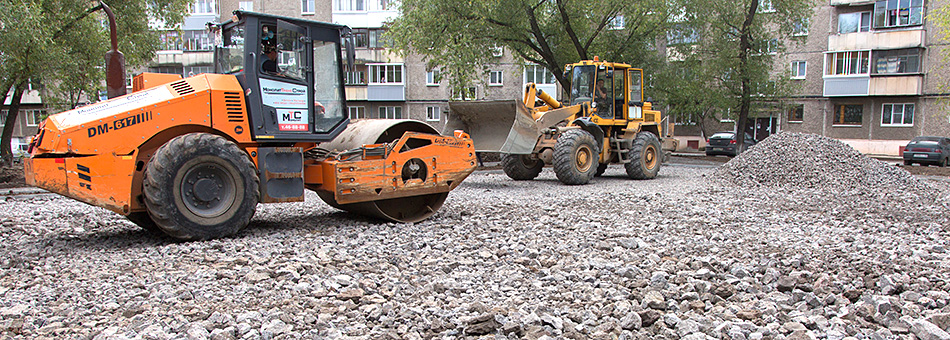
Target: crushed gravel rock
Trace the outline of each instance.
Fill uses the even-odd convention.
[[[759,186],[792,189],[809,189],[854,194],[905,196],[909,194],[918,196],[922,199],[933,201],[942,193],[931,184],[920,179],[898,166],[867,157],[848,145],[838,140],[813,134],[782,132],[772,135],[720,167],[713,177],[719,179],[728,184],[739,187]]]
[[[307,202],[260,205],[249,227],[232,237],[202,242],[178,242],[144,232],[117,214],[55,195],[0,202],[0,338],[13,339],[716,339],[931,339],[943,336],[950,319],[950,208],[939,204],[913,205],[856,196],[836,196],[820,190],[788,190],[766,185],[743,187],[716,184],[714,168],[670,164],[652,181],[629,181],[622,167],[613,166],[587,186],[562,186],[548,167],[535,181],[511,181],[501,170],[478,171],[452,192],[442,209],[430,219],[412,224],[384,223],[336,211],[308,191]]]

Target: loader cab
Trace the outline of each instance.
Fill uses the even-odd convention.
[[[571,81],[570,101],[573,106],[583,103],[591,103],[593,114],[603,119],[614,120],[616,124],[623,124],[622,120],[642,118],[642,70],[630,68],[629,65],[603,62],[594,61],[586,61],[567,67],[566,73]]]
[[[251,12],[235,11],[233,19],[220,25],[220,41],[215,52],[215,73],[235,75],[244,90],[252,136],[257,141],[294,142],[306,141],[319,142],[331,140],[344,130],[348,122],[345,105],[341,46],[351,30],[345,26]]]

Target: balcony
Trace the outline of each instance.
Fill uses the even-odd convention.
[[[359,48],[355,50],[355,59],[367,63],[400,63],[404,62],[404,58],[391,51],[390,49],[373,49]]]
[[[918,96],[922,95],[923,75],[907,75],[905,76],[887,76],[871,77],[869,92],[869,96]]]
[[[831,97],[854,96],[918,96],[922,95],[922,87],[923,75],[879,76],[872,77],[868,75],[859,75],[857,76],[844,76],[826,77],[824,80],[824,97]]]
[[[155,62],[158,65],[173,65],[190,66],[213,65],[213,52],[209,51],[191,51],[169,50],[166,50],[157,52]]]
[[[830,3],[833,6],[855,6],[872,5],[876,2],[873,0],[831,0]]]
[[[369,84],[366,88],[367,94],[366,99],[370,101],[405,101],[405,85],[401,84]]]
[[[828,39],[828,51],[880,50],[911,48],[924,46],[926,37],[924,29],[914,29],[910,30],[884,31],[850,33],[844,34],[830,35]]]
[[[367,92],[367,86],[355,86],[349,85],[345,87],[345,93],[347,101],[364,101],[368,99]]]

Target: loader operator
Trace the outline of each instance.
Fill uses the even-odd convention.
[[[597,79],[595,87],[594,100],[597,105],[597,111],[600,112],[610,113],[612,110],[610,109],[611,101],[608,97],[604,79]],[[613,118],[605,115],[599,114],[598,115],[605,118]]]

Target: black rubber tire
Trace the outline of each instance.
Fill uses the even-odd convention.
[[[505,174],[512,179],[517,180],[532,180],[538,176],[542,170],[544,163],[540,160],[531,158],[530,155],[506,154],[502,154],[501,163]]]
[[[913,164],[913,162],[908,160],[904,160],[904,165],[908,166],[912,166]]]
[[[558,137],[554,148],[553,165],[557,177],[563,184],[574,185],[581,185],[589,183],[594,176],[598,165],[599,155],[599,149],[593,135],[586,131],[581,129],[572,129],[564,132]]]
[[[662,150],[657,136],[649,132],[638,133],[628,154],[629,163],[624,164],[628,177],[639,180],[656,178],[662,163]]]
[[[133,212],[126,216],[127,219],[141,228],[146,231],[152,233],[162,233],[162,232],[151,218],[147,212]]]
[[[595,177],[599,177],[603,175],[603,174],[606,170],[609,164],[610,163],[600,163],[597,168],[595,172]]]
[[[151,218],[159,229],[173,238],[184,240],[205,240],[228,236],[236,233],[246,226],[255,212],[259,197],[259,179],[248,155],[235,144],[222,137],[206,133],[191,133],[171,139],[157,150],[147,165],[143,182],[143,191],[147,209]]]

